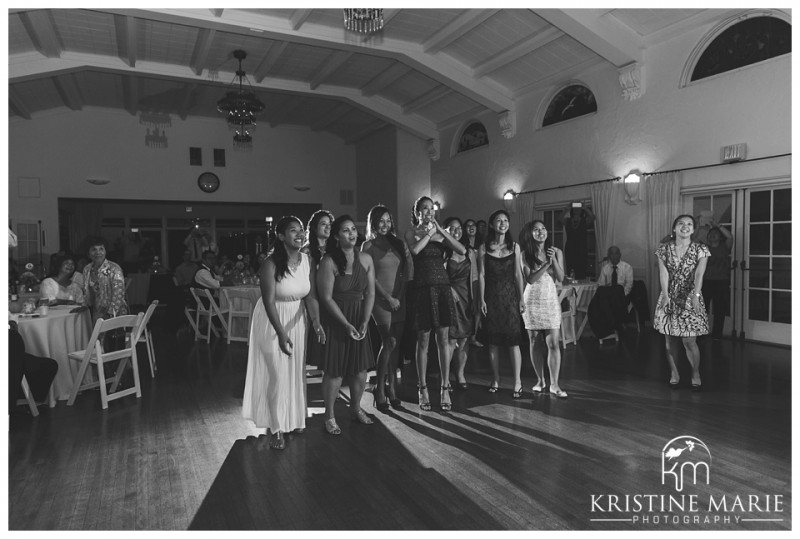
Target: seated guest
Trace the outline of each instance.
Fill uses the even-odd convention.
[[[214,267],[216,262],[216,254],[210,250],[206,250],[203,254],[199,267],[194,274],[192,287],[208,289],[214,291],[218,291],[222,282],[222,278],[217,275],[214,271]]]
[[[58,365],[56,361],[50,358],[42,358],[26,353],[24,341],[19,333],[15,322],[10,322],[9,335],[9,412],[13,411],[18,398],[23,398],[21,387],[21,382],[24,375],[35,401],[41,402],[46,400],[48,391],[54,379],[58,369]]]
[[[615,331],[620,331],[627,316],[627,307],[633,286],[633,270],[629,264],[621,260],[621,250],[616,246],[610,246],[607,252],[608,260],[601,268],[597,283],[598,288],[588,308],[588,318],[590,326],[595,334],[599,338],[605,337]]]
[[[183,287],[191,285],[194,281],[194,277],[199,268],[197,264],[191,260],[192,254],[188,249],[183,252],[182,258],[183,262],[176,267],[174,273],[178,286]]]
[[[82,278],[80,283],[73,282],[73,277],[76,273],[76,266],[72,256],[66,254],[62,254],[51,258],[51,274],[43,280],[40,286],[40,297],[49,301],[49,305],[54,305],[83,303]]]

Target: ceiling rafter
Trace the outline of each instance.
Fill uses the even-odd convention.
[[[589,59],[573,65],[566,69],[555,72],[532,83],[516,89],[514,95],[518,98],[537,90],[556,84],[561,84],[581,74],[584,74],[602,67],[606,64],[601,59]]]
[[[82,110],[84,101],[73,73],[68,73],[51,79],[57,92],[66,106],[72,110]]]
[[[365,96],[370,96],[378,93],[399,79],[411,72],[411,68],[400,62],[395,62],[380,73],[360,89]]]
[[[122,77],[122,86],[124,109],[132,115],[136,115],[139,108],[138,104],[141,93],[141,79],[134,80],[134,78],[126,75]]]
[[[197,75],[201,75],[207,62],[207,60],[216,32],[214,29],[201,29],[198,33],[197,37],[190,61],[190,66],[193,72]]]
[[[49,58],[58,58],[64,50],[63,44],[61,43],[49,10],[32,10],[32,11],[19,12],[19,16],[31,40],[38,51],[43,55]]]
[[[481,10],[467,10],[459,16],[422,43],[422,48],[425,53],[431,54],[435,54],[455,41],[463,37],[465,33],[473,29],[497,13],[500,9],[485,9]]]
[[[513,44],[479,63],[473,67],[473,75],[476,77],[483,77],[531,53],[565,34],[556,28],[548,28],[528,38]]]
[[[224,9],[218,8],[214,8],[209,10],[212,14],[215,17],[220,18],[222,15],[224,11]]]
[[[334,51],[320,63],[317,73],[310,82],[310,88],[313,90],[318,87],[337,71],[354,56],[354,52],[340,51]]]
[[[310,9],[297,9],[289,16],[290,24],[293,30],[299,30],[311,14],[312,10]]]
[[[135,67],[137,56],[136,35],[137,37],[137,23],[135,17],[118,15],[114,15],[114,23],[115,27],[118,56],[130,66]]]
[[[402,109],[405,114],[409,114],[427,106],[435,102],[452,93],[451,89],[445,86],[439,85],[422,95],[402,105]]]
[[[16,115],[27,120],[31,120],[31,113],[27,106],[24,103],[18,90],[11,86],[10,85],[8,90],[9,96],[9,106]]]
[[[324,114],[311,126],[312,131],[321,131],[336,123],[340,119],[347,115],[352,109],[350,106],[344,103],[339,103]]]
[[[266,53],[259,64],[253,72],[254,77],[257,82],[261,82],[265,78],[269,76],[280,64],[282,56],[289,44],[287,41],[272,41],[268,46]]]
[[[481,114],[486,112],[486,109],[482,107],[474,107],[441,121],[437,123],[437,127],[440,131],[455,125],[459,125],[469,120],[474,119]]]

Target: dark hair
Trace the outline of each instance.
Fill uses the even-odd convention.
[[[295,216],[284,216],[280,218],[275,226],[276,240],[270,256],[275,266],[275,281],[278,282],[288,274],[288,253],[283,242],[277,239],[277,234],[285,234],[287,228],[293,222],[298,223],[302,229],[303,225],[302,221]]]
[[[469,242],[469,238],[466,232],[466,228],[469,226],[468,223],[471,222],[475,225],[476,229],[475,240],[475,247],[481,244],[480,232],[477,231],[477,222],[473,219],[470,218],[465,220],[462,224],[464,231],[460,240],[459,241],[468,249],[473,249]]]
[[[496,217],[502,214],[506,216],[510,222],[510,217],[507,211],[500,209],[502,210],[497,210],[490,215],[487,225],[488,227],[488,231],[487,236],[484,241],[485,247],[488,251],[490,243],[497,238],[497,233],[494,229],[492,224]],[[504,243],[508,250],[513,252],[514,248],[514,244],[510,227],[506,233],[505,232]]]
[[[85,243],[86,247],[87,254],[91,247],[101,245],[108,251],[109,247],[108,241],[104,237],[100,236],[90,236],[86,238]]]
[[[340,275],[345,275],[347,261],[344,252],[339,244],[337,236],[343,225],[347,221],[355,222],[353,218],[347,214],[343,214],[334,220],[331,227],[331,232],[326,244],[326,256],[330,256],[335,264]]]
[[[522,229],[519,236],[519,243],[522,250],[525,261],[532,268],[544,264],[545,260],[539,260],[537,256],[538,246],[533,234],[533,228],[536,223],[540,223],[546,228],[545,224],[542,220],[537,219],[525,224]],[[552,239],[549,233],[545,241],[544,248],[546,254],[547,249],[552,246]]]
[[[443,222],[443,228],[448,228],[452,222],[457,221],[463,228],[463,224],[460,218],[453,216],[448,216]],[[446,258],[449,258],[453,254],[453,250],[445,241],[444,246],[444,250],[446,254]],[[467,250],[472,249],[468,244],[464,244]],[[464,235],[462,231],[462,240],[465,235]]]
[[[68,260],[72,260],[75,267],[75,271],[78,271],[77,264],[74,256],[70,253],[64,253],[62,254],[55,254],[51,257],[50,261],[51,267],[48,276],[53,278],[57,277],[60,272],[60,269],[64,262]]]
[[[670,231],[670,237],[673,242],[676,239],[674,230],[679,220],[687,217],[691,219],[693,225],[693,229],[697,228],[696,224],[696,220],[694,216],[687,214],[682,214],[675,218],[672,224]]]
[[[306,233],[306,246],[310,255],[317,265],[318,265],[322,256],[319,246],[319,242],[316,236],[316,230],[321,219],[326,216],[333,222],[335,217],[333,215],[329,210],[321,209],[314,212],[308,222]]]
[[[419,207],[424,200],[427,200],[433,202],[433,200],[428,196],[423,195],[416,200],[412,206],[412,210],[411,212],[412,216],[411,220],[412,226],[416,227],[420,224],[418,220],[416,215],[419,210]]]
[[[394,226],[394,220],[390,211],[384,205],[375,205],[370,210],[367,219],[368,223],[367,238],[373,240],[378,237],[376,232],[380,221],[383,215],[388,213],[392,222],[388,232],[385,237],[391,247],[396,253],[400,261],[400,271],[405,270],[405,244],[396,236]]]

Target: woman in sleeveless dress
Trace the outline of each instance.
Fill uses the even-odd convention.
[[[477,297],[479,292],[478,287],[478,279],[477,256],[478,249],[483,241],[478,232],[476,220],[468,219],[463,224],[463,234],[460,241],[468,250],[473,252],[471,269],[472,275],[471,291],[473,299]],[[468,344],[479,348],[483,346],[475,337],[480,322],[481,314],[479,311],[477,302],[473,301],[473,311],[470,313],[473,324],[472,334],[468,340]]]
[[[378,355],[376,373],[377,381],[375,389],[375,408],[384,412],[391,406],[396,409],[402,408],[396,392],[396,375],[398,359],[398,345],[402,338],[406,313],[405,290],[412,263],[410,253],[403,241],[396,237],[394,229],[392,215],[386,207],[378,205],[372,208],[368,215],[368,229],[365,242],[360,249],[372,258],[375,269],[375,299],[372,314],[382,342]]]
[[[654,328],[666,336],[666,354],[670,371],[670,386],[674,389],[678,388],[680,379],[675,359],[678,349],[678,338],[681,341],[692,369],[691,386],[693,391],[701,391],[701,380],[699,371],[700,353],[696,341],[697,336],[706,335],[709,331],[707,314],[702,295],[703,279],[710,251],[706,245],[691,240],[691,236],[695,229],[695,219],[689,215],[680,215],[673,223],[671,239],[660,245],[655,254],[658,260],[661,291],[655,309]]]
[[[272,253],[259,269],[261,295],[253,312],[249,342],[248,361],[243,402],[243,417],[250,419],[260,428],[266,428],[271,449],[285,449],[285,433],[301,434],[305,430],[306,407],[306,390],[305,377],[307,312],[317,341],[325,343],[325,336],[320,324],[315,282],[316,269],[309,256],[300,252],[304,239],[303,224],[297,217],[282,217],[276,225],[277,239]]]
[[[306,242],[301,251],[310,255],[312,263],[317,270],[321,260],[325,253],[326,244],[334,217],[330,211],[321,209],[314,212],[308,222],[306,230]],[[307,354],[307,364],[318,367],[321,365],[323,350],[322,345],[315,339],[313,335],[309,334]]]
[[[489,345],[489,356],[493,374],[493,379],[488,392],[496,393],[499,386],[499,347],[506,347],[511,357],[514,376],[513,398],[519,398],[522,394],[521,371],[521,355],[519,344],[522,328],[520,314],[526,309],[522,300],[523,285],[519,247],[511,238],[508,212],[499,209],[490,216],[486,241],[479,247],[478,258],[479,284],[479,306],[483,317],[477,337],[482,343]]]
[[[322,320],[327,338],[321,365],[324,374],[322,384],[323,399],[325,403],[325,429],[328,434],[339,435],[341,430],[336,421],[334,411],[335,402],[344,377],[348,378],[350,393],[350,413],[352,420],[364,424],[372,424],[372,419],[361,409],[361,400],[366,384],[367,370],[375,364],[368,336],[368,324],[372,311],[375,293],[374,267],[370,256],[355,249],[358,236],[356,225],[350,215],[343,215],[333,221],[325,255],[321,261],[317,277],[322,313]]]
[[[550,394],[566,399],[567,393],[560,388],[559,379],[561,360],[560,340],[561,308],[558,298],[557,284],[564,279],[563,255],[560,249],[553,247],[544,223],[537,219],[523,226],[519,240],[523,256],[523,274],[526,284],[524,293],[525,311],[523,315],[524,324],[529,336],[531,362],[538,379],[533,389],[534,394],[545,391],[544,358],[536,352],[536,344],[540,333],[544,334],[548,352],[548,367],[550,374]]]
[[[420,410],[427,411],[431,409],[430,400],[426,383],[428,349],[431,330],[435,332],[441,376],[441,409],[448,412],[451,408],[449,389],[449,376],[450,358],[448,338],[449,328],[455,320],[455,305],[445,267],[445,243],[456,252],[463,254],[467,251],[464,246],[453,238],[436,220],[433,202],[428,196],[417,198],[412,208],[412,228],[405,233],[405,239],[413,258],[414,268],[414,295],[412,320],[417,334],[416,363],[419,382],[418,391]]]
[[[472,290],[473,278],[477,279],[472,267],[476,267],[475,252],[471,247],[465,245],[467,253],[463,255],[449,249],[447,251],[446,269],[455,301],[456,322],[449,327],[449,342],[455,364],[457,388],[467,389],[467,384],[464,372],[468,355],[469,339],[474,338],[473,305],[473,294]],[[454,239],[461,241],[462,237],[462,223],[457,217],[450,217],[444,221],[444,226]]]

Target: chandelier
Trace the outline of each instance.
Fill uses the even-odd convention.
[[[248,81],[248,92],[244,88],[244,82],[247,81],[246,74],[242,69],[242,60],[246,58],[246,52],[241,50],[235,50],[232,55],[238,60],[239,66],[231,85],[234,89],[227,92],[225,96],[216,103],[218,111],[227,114],[227,122],[229,126],[235,133],[233,138],[235,149],[250,149],[252,145],[252,137],[249,130],[255,129],[256,123],[255,115],[264,110],[265,106],[256,96],[251,89]],[[238,89],[234,86],[238,77]]]
[[[349,8],[351,9],[343,9],[344,15],[344,27],[349,31],[364,33],[372,33],[380,30],[384,27],[383,13],[383,9]]]

